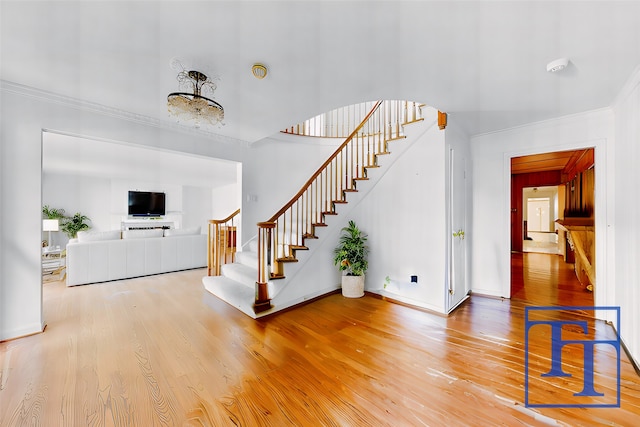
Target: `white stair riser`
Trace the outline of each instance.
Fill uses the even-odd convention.
[[[257,252],[252,252],[245,251],[241,252],[236,252],[236,262],[247,266],[256,269],[256,278],[257,276],[257,269],[258,261]]]
[[[221,270],[221,274],[226,277],[230,279],[240,283],[248,287],[254,288],[257,277],[257,268],[253,268],[237,263],[227,264],[222,266]]]

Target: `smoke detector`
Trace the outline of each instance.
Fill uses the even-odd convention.
[[[547,65],[547,71],[552,73],[557,72],[562,70],[568,66],[569,60],[566,58],[561,58],[550,62]]]

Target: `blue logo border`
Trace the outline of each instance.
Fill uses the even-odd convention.
[[[525,306],[525,346],[524,350],[525,354],[525,396],[524,403],[527,408],[610,408],[619,408],[621,405],[621,397],[620,393],[621,383],[621,357],[620,334],[620,307],[610,306]],[[529,402],[529,328],[530,330],[529,311],[535,311],[536,310],[559,311],[592,311],[607,310],[616,312],[616,321],[617,361],[617,374],[616,378],[617,382],[617,396],[616,403],[606,404],[533,404]]]

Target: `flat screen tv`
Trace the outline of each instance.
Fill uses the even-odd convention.
[[[150,217],[165,216],[165,193],[159,192],[129,191],[128,194],[128,214],[131,216]]]

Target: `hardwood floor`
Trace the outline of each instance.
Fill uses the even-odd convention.
[[[0,426],[42,425],[47,426],[352,426],[637,425],[640,417],[640,380],[623,352],[621,367],[621,408],[525,408],[524,367],[524,293],[538,304],[566,304],[565,295],[581,294],[534,253],[523,256],[523,285],[512,301],[474,296],[448,317],[422,312],[370,296],[351,300],[335,294],[309,304],[259,321],[252,320],[206,292],[201,283],[203,269],[66,289],[61,281],[44,284],[44,310],[48,325],[45,333],[0,343]],[[572,378],[540,378],[539,373],[548,371],[548,336],[534,334],[529,343],[531,368],[535,374],[530,394],[543,401],[575,400]],[[610,384],[616,373],[615,353],[606,346],[596,350],[596,384],[607,396],[591,398],[593,402],[605,402],[615,390]],[[566,371],[574,372],[583,355],[566,347],[562,359]],[[590,320],[590,332],[597,338],[612,336],[608,327]],[[588,319],[588,313],[579,313],[580,319]]]
[[[594,306],[593,293],[586,290],[586,286],[580,283],[573,269],[573,264],[566,264],[561,255],[552,255],[541,253],[511,253],[512,276],[511,299],[538,305]]]

